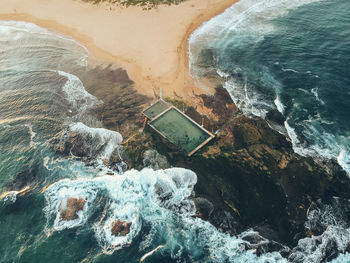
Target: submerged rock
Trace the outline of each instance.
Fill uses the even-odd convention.
[[[289,261],[294,263],[313,262],[329,262],[348,249],[348,245],[350,241],[350,230],[342,227],[336,226],[329,226],[323,234],[318,236],[313,236],[309,238],[300,239],[297,246],[293,249],[288,259]]]
[[[314,235],[319,235],[326,231],[328,227],[332,225],[341,227],[346,228],[350,227],[350,200],[334,197],[325,201],[320,199],[312,203],[308,209],[307,214],[307,220],[304,227]]]
[[[118,132],[112,131],[102,128],[93,128],[89,127],[84,124],[79,122],[80,123],[73,123],[66,128],[66,129],[51,140],[55,152],[64,155],[68,156],[72,155],[76,157],[83,158],[89,160],[101,160],[105,165],[109,165],[113,163],[117,163],[122,161],[119,154],[119,150],[122,140],[122,136]]]
[[[207,220],[210,216],[212,213],[214,209],[214,205],[208,200],[202,197],[199,197],[194,199],[195,204],[196,208],[197,214],[200,218]]]
[[[131,222],[123,221],[122,221],[118,219],[112,223],[112,230],[111,228],[112,235],[117,236],[126,236],[130,231],[130,227],[132,224]]]
[[[154,170],[171,168],[166,157],[160,154],[155,150],[151,149],[147,150],[146,150],[143,155],[143,162],[144,166],[152,168]]]
[[[256,255],[259,256],[263,255],[263,254],[277,251],[283,256],[288,256],[290,252],[290,251],[289,247],[274,241],[266,238],[262,236],[258,232],[251,230],[249,230],[239,235],[239,237],[243,239],[242,240],[246,241],[245,245],[245,249],[249,250],[253,249]]]
[[[79,217],[77,213],[79,211],[83,210],[86,200],[82,198],[69,198],[66,203],[65,208],[60,211],[60,219],[65,221],[77,219]]]

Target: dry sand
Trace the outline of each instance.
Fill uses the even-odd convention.
[[[188,0],[178,5],[168,6],[163,6],[150,10],[144,10],[140,7],[123,7],[104,4],[96,5],[70,0],[1,0],[0,15],[0,20],[19,20],[33,23],[51,30],[69,35],[87,47],[92,57],[100,61],[117,64],[127,70],[130,77],[135,83],[135,88],[140,92],[146,95],[153,96],[162,86],[164,95],[173,97],[177,95],[187,100],[191,99],[193,93],[211,93],[210,89],[201,89],[195,85],[188,71],[188,38],[192,32],[204,22],[219,14],[238,0]]]

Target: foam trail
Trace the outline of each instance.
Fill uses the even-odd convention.
[[[314,95],[317,101],[318,101],[323,105],[325,105],[325,102],[321,99],[319,97],[318,92],[318,88],[314,88],[312,89],[311,90],[311,91]]]
[[[159,250],[165,246],[162,245],[160,245],[151,251],[147,253],[141,257],[140,262],[142,262],[147,258],[152,255]]]
[[[285,108],[282,102],[281,101],[279,96],[277,94],[276,100],[275,98],[274,102],[276,106],[278,111],[282,114],[284,113]]]
[[[299,72],[293,69],[286,68],[282,68],[282,71],[287,72],[299,73]]]
[[[36,135],[36,133],[34,132],[31,124],[27,124],[24,126],[28,127],[29,131],[30,139],[30,147],[34,147],[36,144],[33,140]]]
[[[343,147],[340,151],[339,156],[338,154],[337,160],[339,164],[343,169],[349,173],[350,173],[350,153],[346,150]]]

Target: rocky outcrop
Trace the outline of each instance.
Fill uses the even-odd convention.
[[[214,209],[214,205],[208,200],[202,197],[198,197],[194,199],[197,215],[198,216],[203,219],[205,220],[209,218]]]
[[[112,230],[111,228],[112,235],[117,236],[125,236],[130,232],[130,228],[132,224],[131,222],[123,221],[122,221],[118,219],[112,223]]]
[[[293,248],[288,258],[289,262],[297,263],[312,262],[330,262],[341,254],[347,251],[350,240],[350,231],[341,227],[330,225],[322,235],[314,236],[306,238],[300,239],[297,246]]]
[[[65,221],[77,219],[79,217],[77,213],[79,211],[83,210],[86,200],[82,198],[73,198],[73,197],[68,199],[66,204],[61,204],[61,207],[65,207],[64,208],[60,210],[60,219]]]
[[[249,230],[239,235],[239,237],[243,240],[247,242],[248,243],[244,243],[245,249],[248,250],[254,250],[256,255],[259,256],[266,253],[279,251],[278,252],[283,256],[288,256],[290,252],[290,250],[288,247],[281,244],[277,242],[273,241],[273,239],[266,238],[259,234],[259,232],[253,230]]]
[[[304,225],[307,220],[308,209],[312,203],[327,196],[333,196],[340,193],[343,197],[350,194],[349,187],[344,183],[349,181],[345,174],[335,166],[330,167],[328,171],[313,160],[295,154],[290,143],[285,136],[271,129],[266,121],[256,118],[248,118],[239,112],[225,89],[218,86],[215,96],[209,95],[196,96],[196,104],[191,105],[178,101],[181,105],[186,104],[186,113],[200,124],[203,119],[205,128],[216,133],[217,137],[190,159],[146,126],[144,132],[140,132],[143,121],[142,110],[149,99],[139,95],[133,90],[130,83],[122,83],[114,80],[113,75],[123,76],[128,79],[124,72],[108,68],[94,70],[101,76],[95,86],[91,74],[86,75],[88,85],[86,89],[105,103],[95,111],[108,129],[117,130],[126,138],[127,143],[123,145],[125,156],[123,158],[131,168],[141,169],[146,166],[156,169],[163,168],[164,162],[156,156],[165,156],[171,166],[189,168],[197,174],[199,180],[195,186],[196,206],[198,214],[222,230],[235,234],[253,228],[263,238],[278,241],[266,243],[256,240],[260,245],[254,247],[258,253],[277,250],[287,252],[281,244],[285,244],[291,247],[296,246],[299,241],[307,236]],[[116,220],[112,226],[114,235],[128,234],[131,223]],[[282,124],[284,120],[278,112],[270,112],[266,118],[275,125]],[[206,115],[199,113],[196,107],[206,107]],[[62,147],[62,151],[69,152],[72,147]],[[72,151],[80,154],[79,148]],[[146,152],[153,148],[156,152]],[[77,143],[78,147],[85,143]],[[202,105],[197,104],[201,99]],[[102,78],[104,83],[99,83]],[[76,143],[81,139],[76,138]]]
[[[68,129],[65,133],[61,133],[60,136],[53,139],[52,142],[54,144],[54,148],[55,152],[65,155],[73,154],[74,156],[81,157],[91,157],[95,155],[98,151],[97,145],[93,141],[92,136],[86,136],[77,132],[71,132],[70,133]]]
[[[51,142],[56,153],[68,156],[73,156],[77,158],[82,158],[89,161],[101,161],[106,165],[122,163],[122,160],[119,153],[120,151],[120,144],[122,141],[122,137],[118,132],[112,131],[102,128],[92,128],[87,126],[80,122],[70,124],[68,127],[52,139]]]
[[[205,95],[200,96],[210,113],[211,121],[210,126],[213,130],[218,127],[216,137],[213,141],[189,159],[182,153],[150,130],[147,130],[126,150],[134,155],[152,148],[168,159],[170,165],[184,167],[192,170],[198,175],[198,181],[195,187],[196,196],[209,201],[204,203],[200,198],[196,201],[197,215],[209,221],[222,230],[237,234],[249,228],[264,224],[274,232],[273,240],[288,245],[295,245],[298,239],[305,237],[304,224],[306,220],[307,209],[311,203],[325,195],[333,181],[329,173],[311,158],[305,158],[294,153],[291,143],[280,133],[271,129],[266,121],[256,118],[249,118],[238,112],[226,91],[222,87],[218,87],[215,96]],[[191,112],[191,117],[197,120],[206,119],[199,112]],[[271,237],[266,231],[261,231],[261,236]],[[137,167],[137,157],[131,166]],[[195,108],[188,107],[191,111]],[[136,146],[137,152],[133,151]]]

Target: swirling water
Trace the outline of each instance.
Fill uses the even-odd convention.
[[[335,159],[350,174],[350,77],[349,73],[350,61],[349,45],[350,41],[350,6],[348,0],[300,0],[296,1],[276,0],[243,0],[202,26],[191,36],[190,43],[191,68],[194,76],[204,76],[208,69],[215,69],[224,80],[224,86],[229,92],[233,100],[245,114],[267,118],[278,115],[279,121],[290,138],[297,153],[318,158]],[[207,65],[206,69],[197,65],[203,65],[203,58]]]

